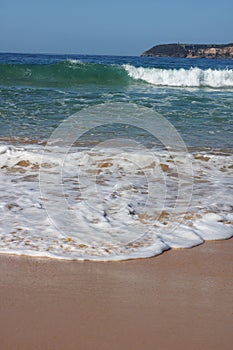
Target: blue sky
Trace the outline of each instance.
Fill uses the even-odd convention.
[[[182,0],[114,0],[0,0],[0,52],[13,52],[60,53],[127,55],[138,55],[155,44],[173,42],[202,43],[224,43],[233,42],[233,0],[198,0],[194,1]]]

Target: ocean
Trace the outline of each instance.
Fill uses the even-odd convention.
[[[227,239],[233,236],[233,61],[220,59],[191,59],[112,56],[22,54],[0,53],[0,253],[37,256],[61,259],[94,260],[121,260],[154,256],[173,248],[189,248],[209,240]]]

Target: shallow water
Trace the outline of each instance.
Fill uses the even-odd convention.
[[[114,260],[154,256],[167,249],[190,247],[214,239],[225,239],[233,236],[232,211],[233,185],[232,181],[233,165],[233,94],[233,62],[225,60],[210,60],[93,56],[68,56],[0,54],[0,189],[1,202],[0,231],[0,252],[46,256],[56,258],[79,259]],[[145,114],[141,129],[131,125],[133,116],[128,107],[129,102],[139,108],[143,107],[166,118],[182,138],[186,146],[185,155],[177,149],[170,149],[160,141],[164,130],[157,130],[155,138],[153,121]],[[61,122],[78,112],[86,116],[78,120],[81,134],[62,157],[58,153],[44,149],[46,143]],[[97,119],[98,104],[120,103],[119,115],[121,124],[112,123],[106,109],[101,122],[106,124],[92,128]],[[105,145],[107,140],[121,140],[116,144]],[[92,108],[92,114],[84,114],[85,108]],[[38,180],[42,178],[42,187]]]

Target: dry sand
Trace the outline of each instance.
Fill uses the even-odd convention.
[[[233,348],[233,239],[226,241],[205,243],[204,245],[191,249],[170,251],[150,259],[121,262],[70,262],[0,255],[0,350],[12,349],[33,350],[39,349],[62,350],[76,349],[85,350],[140,350],[154,349],[163,350],[172,349],[225,350]]]

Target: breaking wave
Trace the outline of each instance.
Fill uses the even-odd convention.
[[[142,80],[151,84],[161,86],[188,87],[211,87],[216,88],[233,87],[233,69],[228,69],[221,70],[211,69],[203,70],[197,67],[188,69],[188,70],[182,68],[180,69],[165,69],[136,67],[129,65],[124,65],[125,69],[131,78],[138,80]]]
[[[196,67],[188,69],[168,69],[154,68],[136,67],[132,65],[107,65],[96,63],[92,63],[82,62],[78,60],[67,60],[51,64],[0,64],[0,85],[15,86],[28,86],[51,87],[74,87],[83,84],[116,85],[124,86],[137,83],[149,83],[157,86],[180,87],[201,87],[224,88],[233,88],[233,69],[224,69],[220,70],[214,69],[208,69],[204,70]]]

